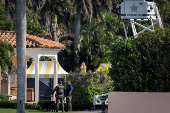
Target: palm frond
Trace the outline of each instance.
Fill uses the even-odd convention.
[[[88,16],[90,20],[91,23],[91,20],[93,12],[92,0],[83,0],[83,4],[85,12]]]

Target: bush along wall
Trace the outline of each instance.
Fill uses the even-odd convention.
[[[164,92],[169,92],[170,90],[170,58],[169,60],[170,52],[170,30],[165,28],[164,30],[160,29],[156,29],[155,33],[146,32],[140,35],[139,34],[139,38],[126,40],[120,39],[113,43],[111,47],[112,52],[110,57],[110,61],[112,65],[112,67],[109,71],[109,77],[110,75],[113,81],[114,91],[127,91],[148,92],[148,91],[155,92],[159,91]]]
[[[1,101],[0,102],[0,108],[6,108],[17,109],[17,100],[5,101],[7,100],[3,101],[5,100]],[[25,109],[28,109],[41,110],[42,108],[43,107],[38,104],[34,104],[36,103],[32,104],[25,103]]]
[[[50,101],[52,100],[40,100],[38,103],[39,106],[40,104],[42,111],[43,109],[50,110],[51,109],[52,110],[54,106],[54,109],[56,109],[56,103],[55,106],[51,105],[52,104],[50,103],[50,104],[47,102],[52,102]],[[67,111],[67,106],[65,102],[64,105],[64,111]],[[61,108],[61,104],[59,104],[59,110],[63,110]]]
[[[16,109],[17,107],[17,103],[12,101],[0,101],[0,108],[9,108]]]
[[[51,109],[52,107],[53,106],[48,106],[47,103],[45,107],[45,103],[47,102],[51,102],[51,100],[40,100],[37,105],[36,103],[31,104],[25,103],[25,109],[41,110],[47,109],[45,110],[49,111],[47,110],[53,110]],[[6,99],[2,100],[0,100],[0,108],[6,108],[17,109],[17,100],[14,100],[8,101],[8,97],[6,101]],[[65,112],[67,110],[67,106],[65,102],[64,107]],[[1,99],[3,97],[4,98],[7,96],[1,95],[0,96]],[[59,104],[59,110],[61,110],[61,104]],[[54,107],[56,110],[56,105]]]
[[[0,101],[8,101],[10,99],[4,95],[0,94]]]
[[[0,108],[11,108],[11,109],[16,109],[17,108],[17,100],[11,100],[11,101],[8,101],[8,100],[0,100]],[[28,104],[28,103],[25,103],[25,109],[34,109],[34,110],[41,110],[42,109],[42,106],[38,104],[35,104],[35,103],[34,104]],[[0,97],[2,97],[2,95],[0,95]],[[4,96],[4,95],[3,96]]]
[[[112,84],[113,82],[109,76],[107,76],[108,72],[108,70],[103,69],[103,71],[97,72],[89,72],[85,74],[71,74],[67,75],[66,80],[70,80],[72,85],[73,85],[72,100],[72,104],[73,110],[77,110],[92,109],[93,107],[93,100],[94,94],[97,95],[99,95],[107,93],[114,90],[113,89]]]

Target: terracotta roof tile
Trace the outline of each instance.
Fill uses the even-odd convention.
[[[54,48],[61,49],[65,49],[65,45],[58,42],[57,42],[50,40],[42,38],[28,34],[26,34],[26,47],[29,48],[37,48],[35,47],[40,48]],[[0,30],[0,41],[5,41],[9,42],[12,46],[16,47],[16,33],[13,31],[6,31]]]

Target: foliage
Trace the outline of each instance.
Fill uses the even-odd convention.
[[[47,102],[51,100],[41,100],[38,102],[38,106],[39,104],[43,109],[43,107],[46,101]]]
[[[26,4],[27,8],[34,12],[35,13],[38,9],[41,5],[42,6],[45,1],[43,0],[27,0]]]
[[[41,56],[39,60],[40,61],[51,61],[51,59],[49,57],[45,56]],[[29,68],[32,63],[33,59],[34,58],[30,58],[27,62],[27,70]]]
[[[59,51],[58,56],[59,58],[58,59],[59,63],[64,70],[65,68],[65,71],[70,72],[68,71],[74,70],[74,59],[73,61],[74,57],[74,50],[73,52],[74,48],[74,44],[72,41],[69,45],[69,41],[71,40],[65,39],[68,43],[66,45],[66,49]]]
[[[84,60],[89,70],[90,69],[93,70],[98,67],[101,62],[109,62],[109,58],[110,50],[109,45],[114,42],[114,38],[119,36],[123,37],[124,33],[122,34],[123,30],[122,28],[123,26],[116,14],[117,12],[115,6],[121,2],[121,0],[117,0],[113,1],[109,0],[83,0],[81,10],[82,8],[81,15],[81,24],[79,52],[79,56],[78,60],[80,60],[80,65]],[[74,32],[74,27],[76,11],[76,4],[78,0],[71,0],[65,1],[61,0],[57,1],[53,0],[49,1],[37,0],[33,1],[29,0],[27,3],[27,33],[38,36],[43,37],[46,29],[50,30],[51,25],[51,34],[55,30],[52,25],[57,22],[59,25],[55,27],[59,29],[63,22],[71,32]],[[73,41],[72,44],[68,46],[67,45],[67,49],[59,53],[59,57],[60,63],[64,68],[64,69],[68,71],[73,70],[74,64],[74,52]],[[170,6],[170,0],[155,0],[156,3],[159,9],[160,14],[164,25],[169,26],[170,10],[169,12]],[[0,15],[0,30],[13,30],[13,20],[8,20],[7,21],[4,15],[4,6],[1,6]],[[10,14],[13,19],[14,17],[14,2],[10,1],[11,2],[10,7]],[[131,29],[128,30],[128,35],[132,36],[133,34]],[[141,27],[137,27],[137,31],[142,29]],[[111,11],[115,13],[107,14]],[[71,65],[67,65],[68,62]],[[66,39],[67,41],[71,40]],[[147,23],[141,22],[145,24]]]
[[[109,15],[105,15],[105,18],[103,18],[103,21],[98,21],[97,23],[96,19],[93,18],[91,23],[89,27],[89,22],[87,19],[83,18],[82,21],[80,37],[80,43],[78,46],[78,52],[80,63],[85,62],[86,66],[87,66],[87,70],[91,70],[93,71],[98,67],[100,63],[107,63],[109,62],[109,58],[110,50],[109,46],[118,36],[117,35],[121,34],[123,28],[121,27],[124,26],[120,24],[118,18],[118,16],[112,13],[107,14]],[[73,70],[74,64],[74,43],[74,39],[70,37],[64,38],[64,39],[66,43],[66,49],[59,52],[59,61],[62,66],[66,71],[70,71]],[[67,63],[69,64],[71,65],[67,65]]]
[[[9,43],[2,41],[0,41],[0,64],[2,71],[3,72],[1,72],[3,76],[8,76],[8,74],[12,72],[14,68],[14,63],[11,58],[11,57],[15,55],[15,52],[13,47]]]
[[[17,104],[17,100],[12,100],[10,101],[6,100],[2,100],[4,101],[0,101],[0,108],[9,108],[16,109],[17,107],[16,108]],[[36,103],[31,104],[25,103],[25,109],[32,109],[36,110],[40,110],[43,108],[38,104],[34,104]]]
[[[107,12],[111,12],[111,11],[113,8],[113,3],[115,3],[111,0],[94,0],[92,1],[93,13],[93,17],[99,20],[103,20],[103,18],[106,13]]]
[[[16,109],[17,108],[16,105],[17,107],[17,102],[9,101],[0,101],[0,108],[9,108]]]
[[[17,99],[13,99],[15,100],[10,100],[11,103],[17,103]]]
[[[118,18],[118,16],[112,13],[108,13],[110,14],[104,16],[106,17],[102,19],[104,20],[102,21],[95,22],[97,21],[93,18],[90,27],[88,22],[89,21],[84,18],[82,19],[82,23],[80,37],[80,43],[78,46],[78,52],[80,63],[85,62],[87,67],[87,70],[91,70],[93,71],[98,67],[100,63],[107,62],[109,62],[109,59],[110,49],[108,45],[110,45],[113,41],[114,43],[115,38],[118,37],[117,35],[121,34],[122,26],[124,26],[120,24]],[[63,68],[67,71],[73,70],[74,64],[74,47],[73,38],[68,37],[64,39],[67,43],[66,45],[66,49],[59,52],[59,61]],[[65,62],[69,63],[71,65],[67,65]]]
[[[118,16],[112,13],[105,15],[105,18],[103,18],[103,21],[96,22],[96,21],[94,18],[91,24],[91,26],[83,25],[82,28],[80,35],[80,43],[79,50],[80,62],[85,62],[88,68],[89,69],[93,70],[93,69],[98,67],[99,64],[105,62],[109,62],[109,56],[110,50],[109,46],[114,40],[117,36],[115,35],[119,33],[121,28],[118,20]]]
[[[170,91],[169,84],[170,86],[169,78],[170,80],[169,71],[169,67],[170,61],[168,58],[170,51],[169,52],[170,46],[169,47],[170,42],[169,37],[170,37],[170,33],[169,29],[159,30],[160,29],[156,30],[155,34],[148,32],[146,32],[141,35],[136,39],[132,40],[119,40],[116,42],[112,44],[111,49],[112,51],[110,59],[111,61],[112,67],[110,70],[109,74],[112,78],[114,82],[113,83],[115,92],[116,91]]]
[[[39,61],[51,61],[51,59],[49,57],[45,56],[41,56]]]
[[[25,109],[30,109],[37,110],[41,110],[42,108],[43,107],[38,104],[32,103],[34,104],[29,104],[25,103]]]
[[[156,30],[155,34],[149,33],[151,32],[147,32],[143,34],[136,40],[136,44],[138,44],[138,49],[142,54],[142,65],[141,72],[146,75],[147,74],[149,74],[149,82],[147,83],[149,87],[150,90],[155,91],[170,91],[170,86],[169,88],[170,83],[169,78],[170,80],[170,71],[169,73],[170,68],[169,67],[170,61],[169,57],[170,53],[170,29],[165,28],[164,30],[160,29]]]
[[[104,71],[96,72],[94,73],[89,71],[88,73],[84,74],[77,74],[67,75],[67,80],[70,80],[73,86],[72,99],[73,110],[74,109],[89,109],[89,107],[92,107],[94,93],[96,95],[105,94],[103,93],[108,93],[109,91],[113,91],[112,82],[111,78],[108,75],[107,77],[108,70],[102,70]]]
[[[14,29],[13,20],[5,19],[8,17],[5,16],[5,12],[3,7],[1,5],[0,7],[0,30],[9,30],[10,31]]]
[[[27,10],[27,33],[35,36],[44,37],[44,32],[46,29],[46,27],[42,25],[40,25],[38,21],[37,21],[35,16],[31,11]]]
[[[52,38],[54,41],[58,41],[58,37],[56,37],[56,30],[57,26],[58,16],[60,16],[63,11],[64,7],[63,8],[63,3],[66,1],[60,0],[46,0],[42,6],[37,10],[37,14],[40,16],[40,20],[42,21],[41,23],[46,26],[47,26],[48,30],[49,31],[50,31]]]
[[[39,107],[40,105],[42,110],[44,108],[50,109],[52,107],[50,106],[44,106],[46,102],[51,102],[51,100],[40,100],[38,103]],[[64,104],[64,111],[68,110],[67,109],[67,106],[65,102]],[[61,110],[61,102],[59,105],[59,110]],[[56,107],[56,106],[55,105],[55,107]]]
[[[25,113],[55,113],[51,111],[43,111],[37,110],[27,109],[26,108]],[[0,108],[0,113],[16,113],[16,109],[12,109]],[[57,113],[61,113],[63,112],[59,112]]]
[[[111,48],[112,52],[110,58],[112,66],[112,67],[110,70],[109,74],[112,78],[113,80],[114,90],[117,91],[143,91],[148,89],[143,86],[143,84],[147,83],[147,79],[145,82],[144,80],[145,76],[144,76],[140,73],[141,63],[141,53],[137,50],[135,45],[132,44],[133,40],[127,40],[121,39],[112,44]],[[143,89],[144,88],[146,89]]]
[[[6,101],[10,99],[4,95],[0,94],[0,101]]]
[[[34,13],[33,13],[29,10],[27,10],[27,33],[33,35],[41,37],[44,37],[44,32],[46,29],[46,27],[42,25],[40,25],[35,16]],[[0,30],[7,30],[11,31],[14,30],[14,23],[13,19],[9,20],[10,19],[6,19],[4,8],[1,6],[0,7]]]
[[[165,26],[167,23],[169,27],[170,25],[170,11],[169,13],[170,7],[170,1],[168,0],[157,0],[155,1],[159,9],[158,9],[160,13],[164,26]]]

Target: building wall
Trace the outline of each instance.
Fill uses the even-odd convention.
[[[11,95],[17,95],[17,78],[16,69],[13,69],[15,70],[11,73],[10,78],[10,85]]]
[[[11,82],[10,86],[11,87],[16,87],[16,84],[17,76],[15,72],[15,69],[14,72],[15,76],[14,80],[15,78],[15,83],[12,83],[11,80],[12,82],[12,75],[13,73],[9,75],[10,77],[10,82]],[[1,93],[1,82],[2,78],[1,73],[1,66],[0,69],[0,95]],[[15,94],[13,95],[16,95],[16,91],[12,91],[15,92],[11,95]],[[11,88],[10,89],[11,91]],[[11,93],[10,92],[10,94],[11,94]]]
[[[12,57],[12,59],[14,63],[15,68],[14,69],[12,73],[10,75],[10,85],[11,89],[10,87],[11,91],[11,95],[17,95],[17,73],[16,75],[17,67],[17,56],[13,56],[15,57]]]
[[[108,97],[108,113],[169,113],[170,111],[170,106],[169,108],[170,100],[170,93],[158,92],[109,92]]]

